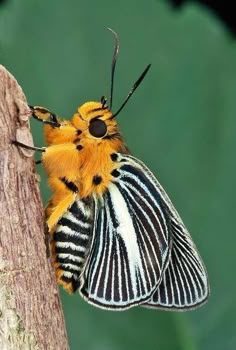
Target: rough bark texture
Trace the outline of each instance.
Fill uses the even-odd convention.
[[[34,162],[29,151],[22,150],[11,144],[11,140],[18,138],[18,140],[29,144],[31,140],[28,124],[29,112],[24,94],[15,79],[8,73],[4,67],[0,66],[0,346],[0,350],[35,349],[65,350],[69,348],[68,345],[62,309],[57,286],[55,282],[54,273],[49,260],[46,256],[46,249],[44,237],[43,212]]]

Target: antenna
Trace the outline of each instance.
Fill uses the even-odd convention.
[[[113,114],[111,118],[112,119],[118,115],[124,107],[137,88],[139,86],[146,75],[151,66],[151,64],[149,64],[142,73],[134,84],[124,101],[121,106],[116,113]]]
[[[112,107],[113,98],[114,82],[114,77],[116,65],[118,53],[119,51],[119,40],[118,36],[116,32],[109,28],[108,27],[109,32],[110,30],[114,36],[115,40],[114,52],[113,54],[111,70],[111,81],[110,98],[110,104],[109,108],[111,111]]]

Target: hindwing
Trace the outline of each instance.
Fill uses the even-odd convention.
[[[163,275],[162,281],[155,292],[145,306],[154,308],[173,309],[179,310],[192,309],[205,303],[209,294],[209,288],[207,274],[204,265],[198,252],[189,234],[183,226],[173,220],[172,223],[172,246],[170,260],[166,269]]]

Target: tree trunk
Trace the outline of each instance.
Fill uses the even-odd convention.
[[[16,139],[28,145],[31,141],[31,136],[28,126],[29,111],[24,94],[16,81],[4,67],[0,66],[0,350],[42,349],[59,350],[69,349],[61,304],[52,266],[46,255],[46,250],[44,234],[43,212],[37,177],[31,151],[20,149],[10,142]]]

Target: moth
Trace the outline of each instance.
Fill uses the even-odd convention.
[[[57,282],[70,293],[78,291],[86,301],[94,305],[105,309],[122,310],[138,305],[169,310],[181,310],[192,309],[205,303],[209,294],[209,288],[207,274],[201,258],[189,233],[165,191],[151,171],[139,160],[130,154],[121,134],[116,118],[141,82],[150,68],[149,64],[136,82],[118,111],[113,114],[112,107],[114,76],[119,46],[118,35],[113,31],[115,42],[111,74],[111,90],[109,106],[106,98],[102,97],[100,102],[87,102],[78,108],[71,120],[64,120],[44,107],[30,107],[32,116],[43,123],[47,148],[32,148],[42,151],[42,163],[48,176],[48,182],[53,194],[46,208],[46,221],[51,239],[51,254],[56,273]],[[16,142],[20,146],[26,146]]]

